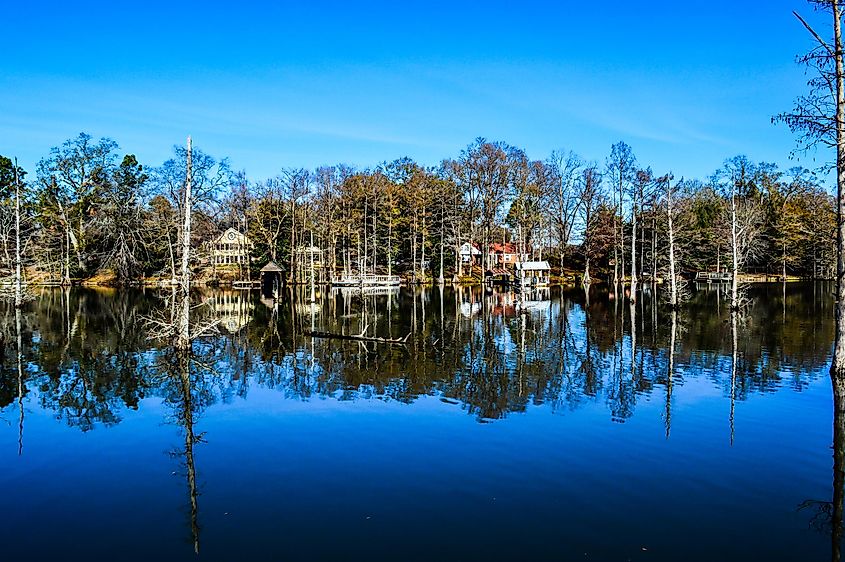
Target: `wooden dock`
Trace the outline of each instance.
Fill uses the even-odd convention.
[[[718,283],[729,283],[732,279],[732,273],[723,271],[719,272],[710,272],[700,271],[696,273],[695,282]]]
[[[261,281],[253,280],[255,281],[241,280],[237,280],[232,282],[232,288],[239,290],[246,290],[261,287]]]

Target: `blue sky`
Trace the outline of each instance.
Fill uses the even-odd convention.
[[[191,134],[196,145],[215,156],[229,156],[233,166],[256,178],[270,177],[283,168],[343,162],[363,167],[407,155],[426,165],[455,156],[478,135],[524,147],[531,158],[544,159],[553,149],[571,149],[587,159],[603,162],[613,141],[629,142],[642,165],[688,177],[706,177],[727,157],[738,154],[787,166],[795,138],[784,126],[771,125],[771,115],[791,108],[807,79],[793,58],[811,46],[810,37],[790,12],[796,9],[827,33],[830,26],[805,1],[611,2],[265,2],[40,2],[32,0],[4,5],[4,32],[0,36],[0,154],[17,157],[29,171],[49,149],[81,131],[112,138],[147,165],[158,165],[169,156],[171,147]],[[799,162],[811,168],[830,156],[821,152]]]

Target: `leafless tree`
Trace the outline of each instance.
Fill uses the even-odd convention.
[[[606,172],[605,179],[610,183],[612,192],[616,198],[615,203],[618,216],[617,223],[618,238],[614,246],[614,274],[613,281],[615,293],[620,283],[624,284],[625,268],[625,242],[624,221],[625,211],[624,207],[625,195],[631,182],[634,178],[636,167],[636,159],[630,146],[623,142],[618,142],[611,147],[611,153],[606,162]]]
[[[840,0],[812,0],[812,4],[830,14],[833,26],[833,38],[825,39],[797,12],[793,13],[810,33],[816,43],[814,49],[797,59],[811,71],[808,93],[798,97],[793,111],[778,115],[774,119],[785,123],[794,131],[800,131],[802,135],[799,140],[799,151],[821,145],[836,149],[835,165],[837,181],[837,247],[836,332],[834,356],[830,372],[835,375],[834,390],[845,396],[845,61],[843,57],[842,24],[842,6]]]
[[[736,311],[740,309],[739,286],[739,275],[748,261],[756,256],[763,247],[764,211],[759,191],[752,181],[754,167],[745,156],[737,156],[726,161],[724,166],[717,174],[717,178],[728,202],[726,222],[729,228],[732,260],[731,297],[731,310]]]
[[[584,269],[582,284],[588,288],[592,281],[590,268],[595,246],[593,238],[596,215],[603,202],[603,194],[601,188],[601,178],[596,165],[592,164],[584,167],[577,184],[581,225],[583,229],[582,247],[584,251]]]
[[[556,239],[561,267],[563,266],[567,249],[577,217],[583,203],[583,164],[578,156],[572,152],[554,151],[545,163],[549,174],[548,182],[543,197],[553,237]],[[589,188],[594,190],[594,185]]]

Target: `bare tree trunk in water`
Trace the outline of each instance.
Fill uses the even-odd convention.
[[[836,332],[834,356],[831,368],[832,374],[839,378],[845,377],[845,193],[845,66],[843,62],[843,53],[841,23],[841,6],[839,0],[831,0],[831,7],[833,16],[835,72],[836,82],[836,132],[837,154],[837,280],[836,303]],[[838,380],[834,380],[834,386],[844,383]]]
[[[444,273],[444,248],[443,231],[441,226],[440,246],[439,253],[439,269],[438,284],[442,286],[445,282]]]
[[[619,247],[618,238],[618,230],[615,223],[617,219],[614,216],[614,267],[613,276],[614,296],[616,296],[618,291],[619,277],[619,258],[618,245]]]
[[[657,281],[657,249],[656,226],[656,219],[655,214],[656,210],[653,210],[652,219],[652,255],[651,253],[652,276],[651,281],[652,285],[656,285]]]
[[[426,224],[425,217],[423,214],[422,225],[422,231],[420,237],[420,245],[421,249],[420,258],[419,271],[420,269],[420,275],[423,280],[426,278],[425,257],[425,242]]]
[[[15,193],[15,238],[16,242],[15,251],[15,299],[14,304],[16,309],[20,309],[23,305],[22,290],[21,251],[20,222],[20,187],[17,169],[17,158],[15,158],[14,169]],[[18,317],[18,333],[20,327]],[[20,344],[18,351],[20,354]],[[20,338],[19,332],[17,337]]]
[[[731,310],[735,311],[739,309],[738,292],[738,272],[739,268],[737,222],[736,193],[736,187],[735,182],[732,182],[731,203],[731,232],[732,254],[732,270],[731,293]]]
[[[292,220],[291,224],[290,245],[289,257],[290,261],[290,267],[289,280],[291,283],[295,283],[299,281],[299,265],[297,260],[296,251],[297,238],[296,237],[296,209],[295,190],[292,195],[291,206],[291,214]]]
[[[167,241],[170,261],[171,277],[171,281],[174,282],[178,279],[177,278],[176,263],[174,251],[174,244],[170,237],[170,233],[168,229],[167,236]]]
[[[620,280],[622,287],[622,293],[624,294],[625,261],[625,244],[624,221],[624,206],[623,183],[621,175],[618,187],[619,205],[619,233],[620,237],[619,244],[619,256],[621,260],[620,271],[621,276]]]
[[[845,64],[843,64],[843,52],[841,22],[842,11],[839,0],[831,0],[831,9],[833,17],[836,92],[837,202],[837,268],[835,344],[831,373],[834,399],[834,461],[832,531],[832,560],[839,561],[841,557],[842,523],[843,517],[843,486],[845,486]]]
[[[582,282],[585,288],[589,288],[589,286],[592,282],[590,274],[590,257],[588,254],[585,259],[585,267]]]
[[[176,347],[187,350],[190,346],[190,335],[189,331],[190,321],[190,289],[191,278],[190,266],[192,195],[192,148],[191,137],[187,138],[187,150],[186,177],[184,201],[184,219],[182,237],[182,249],[180,279],[180,290],[181,304],[180,316],[178,320],[177,338]]]
[[[643,223],[640,227],[640,257],[639,271],[641,275],[645,275],[644,259],[645,253],[645,219],[643,219]],[[642,207],[642,202],[643,198],[641,196],[641,209]]]
[[[637,279],[637,209],[636,198],[632,205],[632,225],[631,248],[631,280],[630,299],[633,303],[636,301]]]
[[[674,209],[673,211],[672,195],[671,180],[667,180],[668,184],[667,195],[668,236],[669,238],[669,265],[670,287],[670,305],[675,309],[678,305],[678,299],[677,278],[676,273],[674,232],[673,219]]]
[[[590,283],[586,283],[582,285],[584,290],[585,296],[585,316],[590,306]]]
[[[62,282],[63,286],[70,286],[70,231],[70,227],[66,222],[65,226],[64,271],[64,276]]]

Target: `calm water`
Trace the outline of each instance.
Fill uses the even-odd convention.
[[[479,289],[403,289],[390,294],[320,293],[315,305],[289,292],[277,304],[254,294],[225,291],[198,293],[197,324],[218,320],[218,334],[196,341],[190,366],[148,335],[145,319],[167,310],[161,293],[44,290],[21,317],[22,365],[18,372],[14,311],[0,310],[6,349],[0,376],[0,484],[3,510],[0,532],[4,560],[828,560],[832,557],[833,409],[828,369],[833,337],[830,285],[754,286],[748,313],[734,327],[716,289],[695,291],[692,302],[674,316],[646,293],[633,308],[602,293],[555,289],[530,296],[522,315],[509,295],[486,295]],[[311,330],[356,334],[366,327],[369,334],[409,337],[405,347],[310,337]]]

